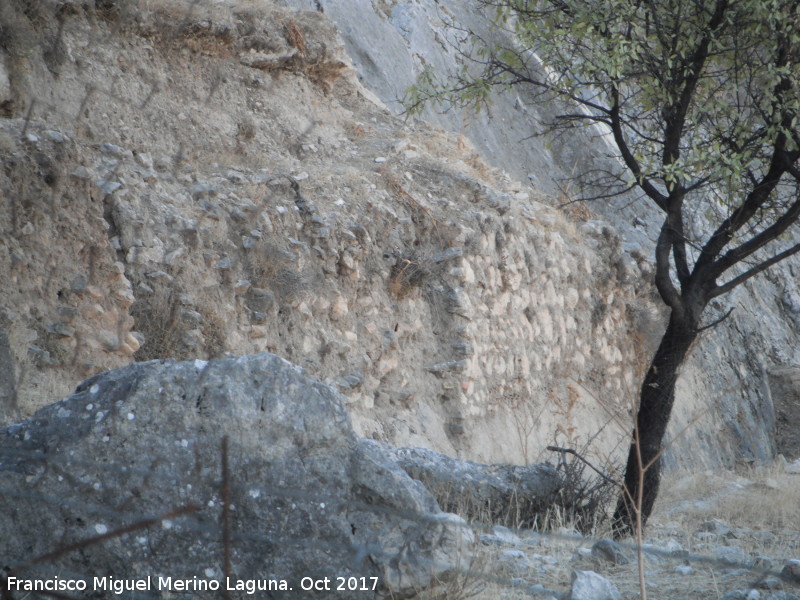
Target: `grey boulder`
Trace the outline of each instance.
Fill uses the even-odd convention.
[[[308,597],[310,584],[330,598],[407,597],[469,568],[475,538],[460,517],[442,513],[432,496],[393,462],[383,448],[357,440],[339,395],[328,386],[303,375],[300,369],[273,355],[262,354],[207,362],[152,361],[100,374],[82,383],[71,396],[42,409],[31,418],[0,431],[0,567],[16,577],[83,579],[91,591],[95,577],[151,582],[150,593],[159,598],[165,591],[157,588],[158,575],[193,581],[192,597],[219,597],[219,591],[198,590],[197,584],[273,586],[276,596],[256,592],[262,597]]]
[[[518,527],[533,527],[557,500],[557,495],[564,483],[559,473],[547,464],[535,464],[524,466],[505,464],[484,464],[456,459],[429,449],[419,448],[395,448],[376,442],[370,442],[376,447],[383,448],[411,477],[422,482],[433,495],[444,510],[472,519]]]

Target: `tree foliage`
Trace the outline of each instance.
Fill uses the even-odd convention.
[[[663,220],[656,245],[656,288],[671,311],[670,324],[643,384],[635,434],[642,445],[642,463],[653,467],[644,482],[644,520],[649,516],[658,486],[658,456],[674,398],[674,377],[702,328],[701,317],[710,300],[725,293],[779,261],[800,251],[795,235],[800,209],[800,8],[800,0],[477,0],[492,18],[495,27],[490,41],[465,30],[460,48],[468,60],[463,71],[443,83],[427,72],[407,97],[412,109],[430,101],[475,105],[487,101],[493,88],[525,85],[568,107],[548,125],[554,129],[587,125],[600,127],[616,148],[620,169],[614,175],[615,191],[636,190],[662,212]],[[634,498],[639,491],[639,472],[632,449],[626,472],[626,495]],[[616,513],[622,530],[632,527],[632,510],[622,497]]]

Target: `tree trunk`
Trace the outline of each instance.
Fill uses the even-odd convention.
[[[673,312],[670,321],[643,382],[640,393],[640,402],[626,467],[624,488],[619,498],[613,518],[615,537],[619,538],[634,533],[640,481],[640,464],[644,466],[644,471],[641,502],[641,525],[644,526],[651,513],[658,493],[661,471],[661,459],[662,443],[670,417],[674,401],[675,384],[678,371],[698,333],[695,324],[687,324]]]

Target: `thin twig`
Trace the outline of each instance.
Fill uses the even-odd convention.
[[[621,483],[609,477],[604,473],[593,465],[586,459],[573,449],[554,446],[547,446],[546,450],[556,452],[573,454],[575,456],[602,477],[606,481],[618,487],[622,487]]]

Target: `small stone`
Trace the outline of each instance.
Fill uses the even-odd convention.
[[[456,342],[451,345],[456,355],[462,357],[468,358],[474,354],[474,349],[472,345],[468,343],[464,342]]]
[[[629,560],[624,554],[619,544],[610,539],[601,539],[594,544],[591,549],[591,556],[596,560],[616,565],[622,565],[629,564]]]
[[[502,551],[498,559],[499,563],[515,575],[521,575],[526,573],[530,570],[531,564],[527,556],[523,551],[515,549],[509,549]]]
[[[726,565],[733,566],[738,566],[749,563],[749,557],[741,548],[734,546],[720,546],[715,549],[715,556],[717,560]]]
[[[246,292],[251,286],[251,282],[248,280],[239,280],[234,287],[234,293],[238,295]]]
[[[85,289],[86,294],[93,298],[97,300],[104,298],[104,293],[102,289],[97,286],[93,285],[88,285]]]
[[[49,352],[40,347],[32,344],[28,349],[27,353],[34,365],[41,368],[52,366],[56,364],[56,360],[53,360]]]
[[[88,180],[92,179],[92,174],[86,167],[81,165],[77,167],[72,171],[71,175],[77,179]]]
[[[147,152],[137,152],[133,154],[137,163],[141,166],[147,169],[152,169],[153,165],[153,159],[151,154]]]
[[[116,158],[123,158],[130,157],[132,153],[129,151],[124,149],[119,146],[109,143],[103,143],[100,148],[101,152],[112,155]]]
[[[196,325],[202,322],[203,318],[202,314],[196,311],[184,307],[181,311],[181,317],[183,321],[187,323],[192,325]]]
[[[360,375],[356,374],[351,374],[337,379],[335,383],[340,389],[345,390],[353,389],[362,385],[363,379]]]
[[[56,143],[62,143],[65,141],[65,137],[60,132],[53,130],[46,130],[44,133],[50,140]]]
[[[761,589],[774,590],[779,590],[783,588],[783,583],[780,578],[771,575],[767,575],[761,579],[757,582],[756,586]]]
[[[101,330],[94,333],[95,337],[105,351],[110,352],[115,352],[119,350],[121,345],[119,338],[116,333],[109,331]]]
[[[592,571],[573,571],[569,600],[621,600],[621,596],[615,584],[609,580]]]
[[[226,173],[226,177],[230,182],[240,184],[248,182],[247,177],[243,174],[235,170],[231,170]]]
[[[776,538],[775,534],[770,531],[764,530],[762,531],[757,531],[753,533],[753,538],[762,543],[766,545],[770,545],[775,542]]]
[[[74,292],[81,292],[85,290],[88,284],[86,277],[80,274],[75,276],[72,280],[70,284],[70,289]]]
[[[797,595],[784,591],[777,591],[775,592],[770,592],[764,595],[763,600],[799,600]]]
[[[463,256],[463,247],[453,247],[441,252],[437,253],[432,256],[432,260],[436,263],[440,263],[459,258]]]
[[[781,578],[786,581],[800,584],[800,560],[796,559],[789,559],[784,565],[781,571]]]
[[[47,332],[55,336],[68,338],[73,336],[76,330],[72,327],[63,323],[57,322],[49,324],[46,328]]]
[[[63,306],[58,307],[58,312],[65,322],[71,322],[76,317],[78,313],[78,309],[74,307]]]
[[[675,567],[674,572],[681,575],[691,575],[694,571],[693,567],[686,565],[679,565]]]
[[[493,532],[494,536],[501,540],[504,544],[516,546],[521,545],[521,541],[519,537],[507,527],[499,525],[495,525],[493,528]]]
[[[231,218],[235,221],[242,222],[247,220],[248,216],[242,210],[237,207],[233,207],[229,209],[229,214]]]
[[[441,374],[449,372],[463,372],[467,370],[468,366],[468,361],[464,360],[459,360],[457,361],[451,361],[440,363],[425,367],[425,370],[437,374]]]
[[[582,560],[587,560],[591,559],[592,555],[592,549],[584,547],[579,547],[574,551],[572,556],[570,560],[574,562]]]
[[[152,279],[156,281],[163,279],[167,281],[172,281],[172,275],[163,271],[149,271],[151,272],[145,273],[145,277]],[[141,284],[138,285],[141,287]]]
[[[669,539],[665,545],[665,550],[669,553],[675,556],[681,556],[685,552],[684,549],[679,542],[675,541],[677,540]]]
[[[387,159],[384,157],[376,157],[374,160],[374,162],[378,163],[382,163],[386,162]]]
[[[24,226],[22,227],[21,231],[22,235],[26,235],[24,236],[31,235],[35,231],[34,227],[30,222],[26,222]]]
[[[770,570],[774,567],[774,562],[772,558],[761,555],[757,555],[753,560],[753,566],[757,568],[766,570]]]
[[[101,191],[106,195],[110,195],[123,186],[120,182],[113,181],[101,180],[97,182],[97,184]]]
[[[226,270],[231,268],[232,264],[231,258],[225,257],[218,261],[215,267],[217,269]]]
[[[720,536],[728,535],[731,531],[731,527],[721,520],[715,518],[702,522],[699,527],[699,531],[706,532],[710,532]]]

